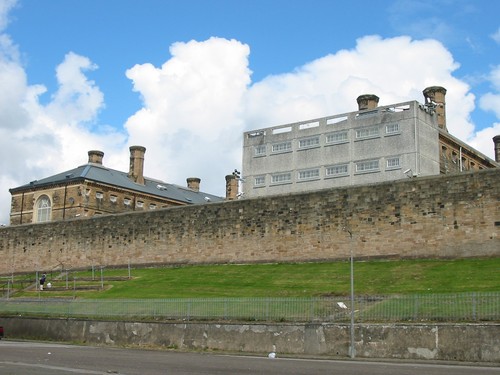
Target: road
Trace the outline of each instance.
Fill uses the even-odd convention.
[[[60,375],[76,374],[95,375],[113,374],[126,375],[172,375],[215,374],[219,375],[262,374],[284,375],[333,374],[352,375],[356,374],[385,375],[411,375],[415,374],[436,375],[463,375],[467,374],[484,375],[500,375],[500,367],[463,366],[415,363],[386,363],[378,362],[280,358],[278,353],[277,358],[243,356],[215,354],[183,353],[168,351],[144,350],[70,345],[34,342],[24,342],[2,340],[0,344],[0,375],[37,375],[41,374]]]

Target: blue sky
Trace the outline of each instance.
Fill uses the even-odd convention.
[[[492,0],[392,0],[347,2],[330,0],[254,0],[250,1],[208,0],[0,0],[0,151],[2,174],[0,178],[0,222],[7,223],[11,203],[8,189],[86,163],[88,149],[104,150],[104,166],[128,171],[128,146],[138,144],[146,147],[145,175],[184,186],[187,177],[201,177],[201,190],[224,196],[225,175],[241,167],[242,131],[357,110],[356,97],[368,93],[379,95],[381,105],[410,100],[423,101],[422,91],[426,86],[439,85],[447,88],[448,128],[453,135],[471,144],[489,157],[493,157],[492,137],[500,132],[500,2]]]

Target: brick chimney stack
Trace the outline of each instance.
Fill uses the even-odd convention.
[[[423,90],[423,94],[427,105],[431,104],[435,105],[435,109],[437,116],[437,123],[439,128],[443,130],[447,131],[446,120],[446,103],[445,98],[447,90],[445,88],[438,86],[431,86]]]
[[[144,155],[147,148],[140,146],[132,146],[128,149],[130,149],[130,166],[128,176],[129,178],[138,184],[144,185],[144,178],[143,174],[144,162]]]
[[[379,97],[375,95],[371,94],[366,94],[364,95],[358,96],[357,100],[358,106],[358,110],[360,111],[365,110],[369,110],[377,108],[379,100]]]
[[[233,174],[229,175],[225,175],[226,182],[226,200],[233,200],[237,199],[238,193],[238,181],[237,177]]]
[[[102,165],[103,155],[104,157],[104,152],[96,150],[90,150],[92,151],[88,151],[88,163],[90,163]]]
[[[196,192],[199,192],[201,179],[196,177],[189,177],[191,178],[187,178],[187,187],[192,190]]]
[[[500,135],[496,135],[498,136],[493,137],[494,146],[495,154],[495,161],[499,163],[500,163]]]

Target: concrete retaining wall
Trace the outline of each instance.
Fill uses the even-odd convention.
[[[0,317],[0,325],[4,327],[6,338],[48,340],[91,344],[142,347],[153,347],[184,350],[207,350],[266,354],[272,351],[275,345],[277,355],[348,357],[350,341],[350,326],[339,324],[274,324],[200,323],[100,321],[58,319],[12,318]],[[355,338],[356,358],[366,358],[442,360],[500,363],[500,324],[363,324],[355,326]]]

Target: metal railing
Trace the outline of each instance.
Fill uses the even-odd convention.
[[[0,299],[0,314],[20,314],[24,316],[49,316],[79,318],[85,317],[90,318],[188,320],[215,320],[293,322],[346,322],[350,320],[350,301],[348,297],[320,297],[316,298],[208,298],[176,299],[130,299],[108,300],[70,299]],[[500,321],[500,292],[472,293],[376,296],[356,297],[354,302],[356,323],[369,322],[415,322],[436,321],[455,322]]]

